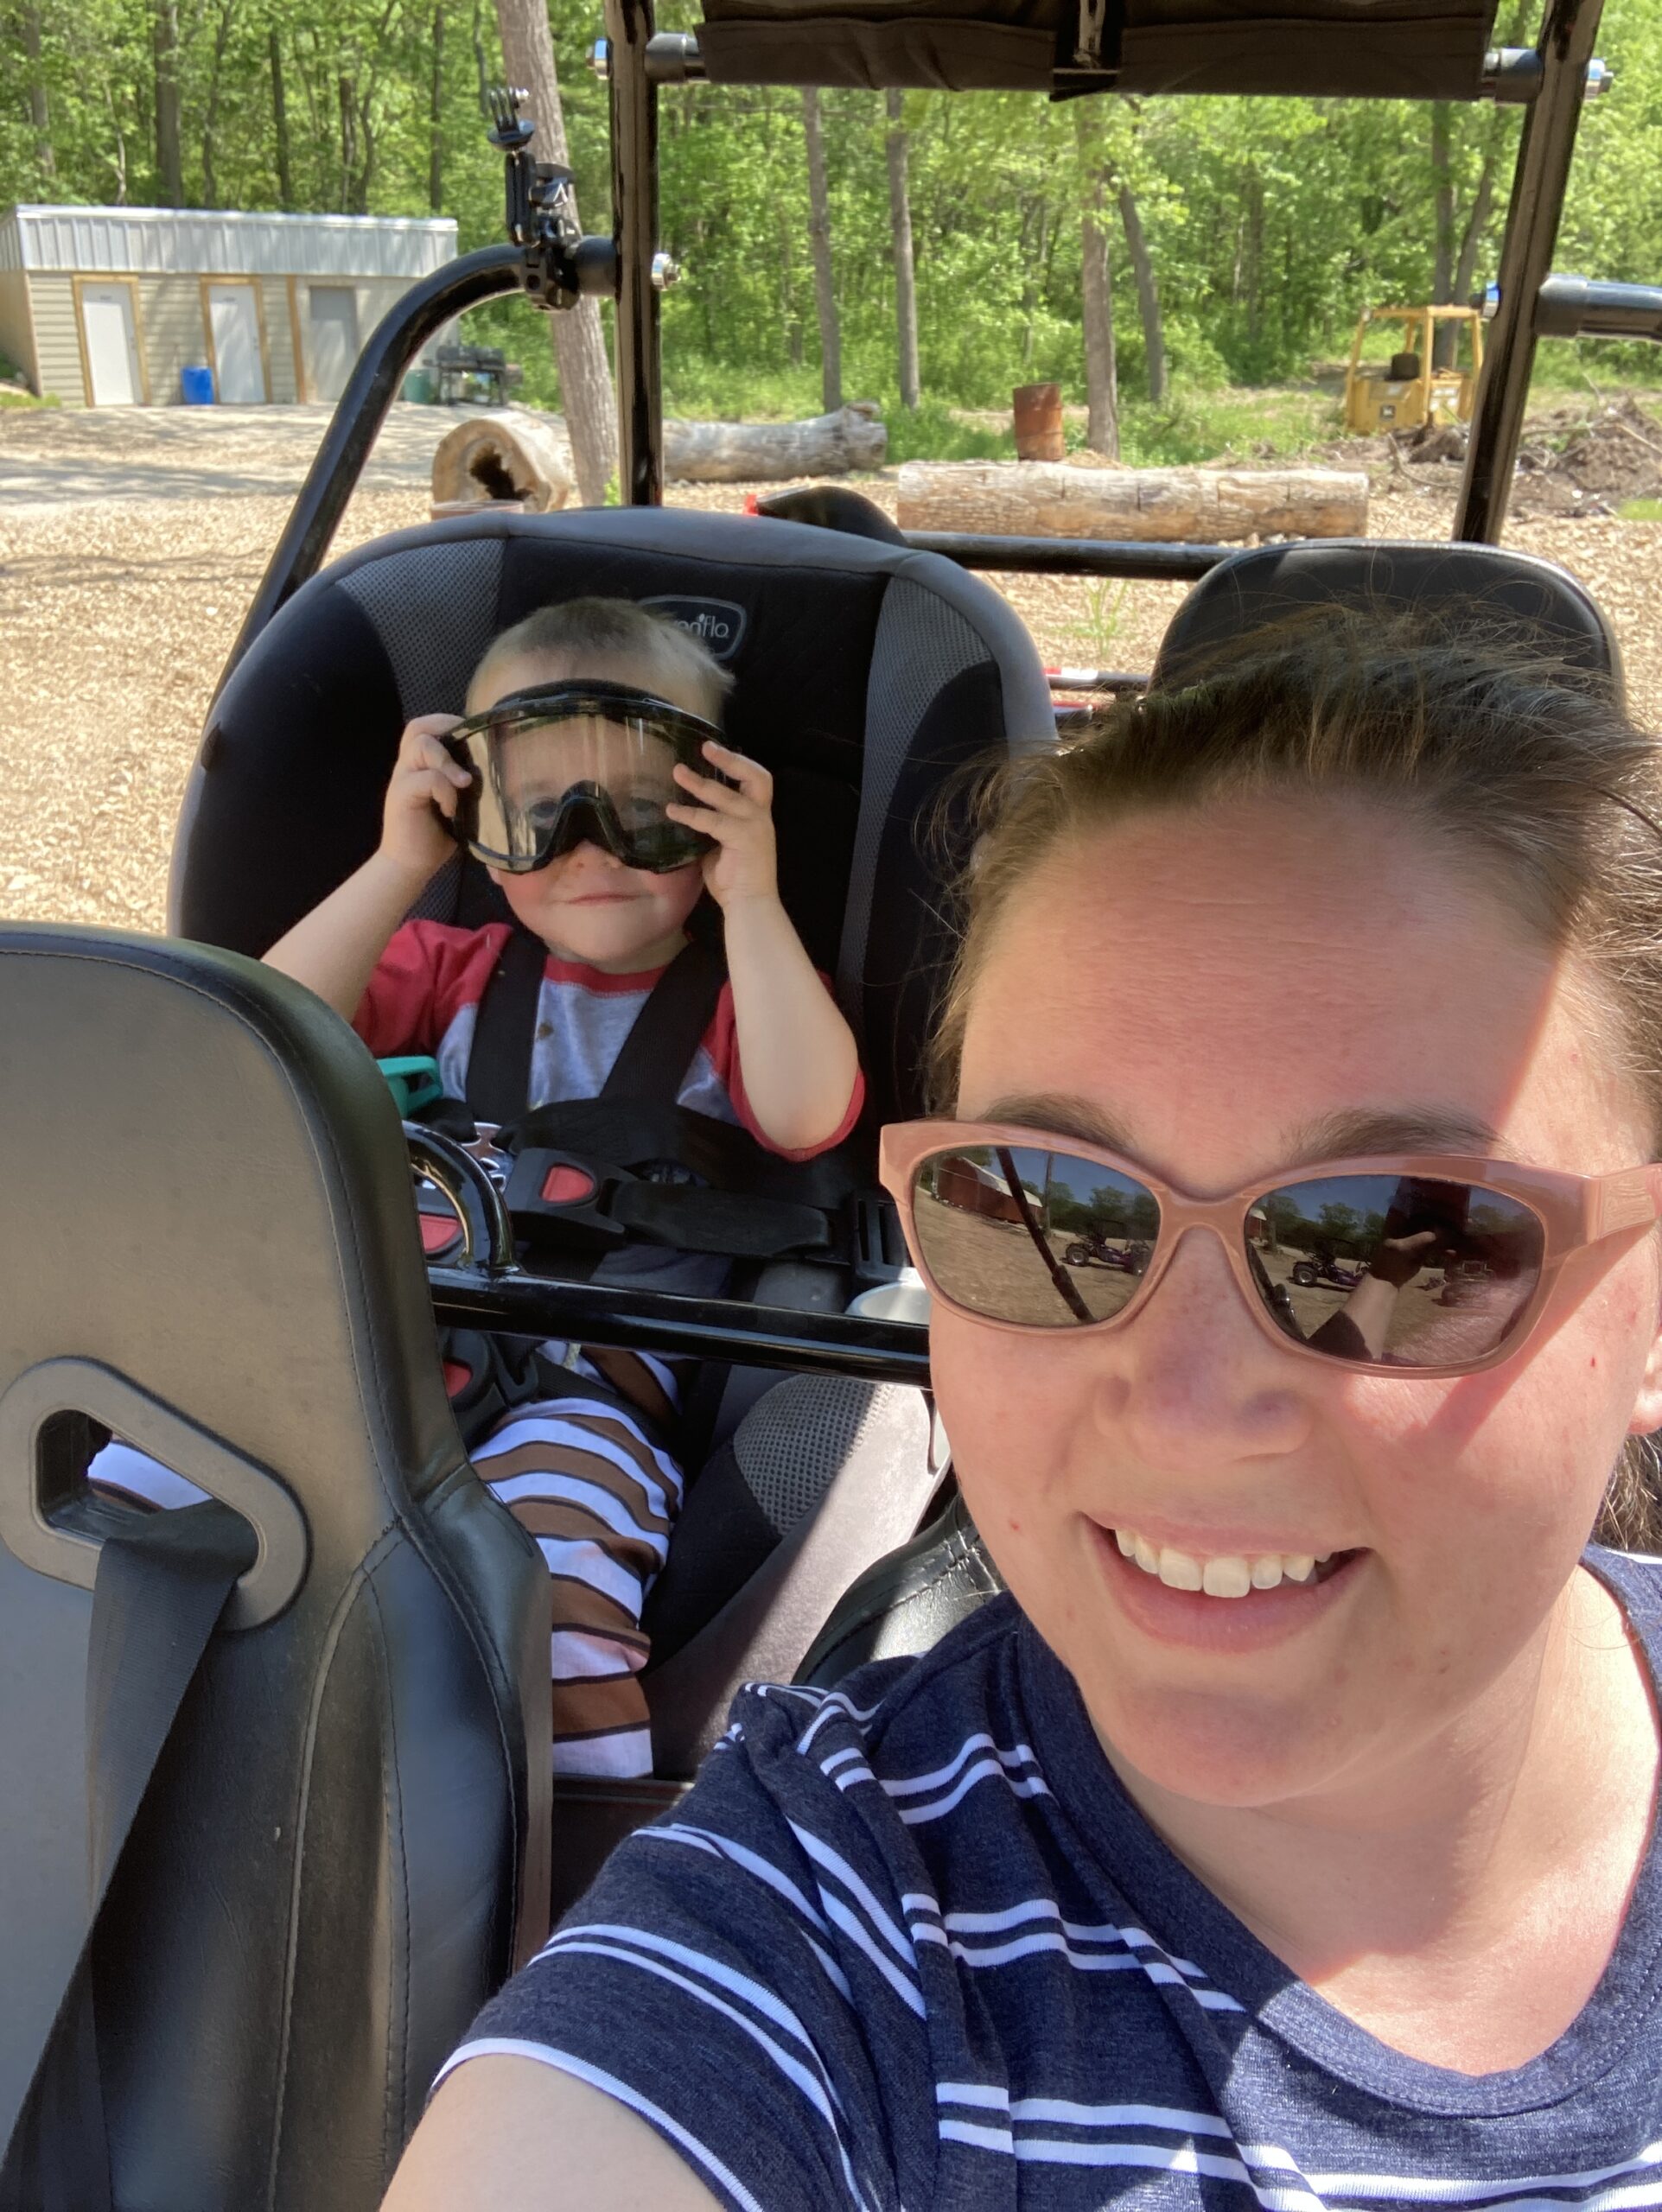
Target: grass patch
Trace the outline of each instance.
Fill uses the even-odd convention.
[[[1330,395],[1315,388],[1271,388],[1258,390],[1228,388],[1180,392],[1171,403],[1159,410],[1135,402],[1123,408],[1121,427],[1122,459],[1135,466],[1187,466],[1213,461],[1226,454],[1245,461],[1262,458],[1294,459],[1343,435],[1340,404]]]
[[[946,401],[925,397],[915,410],[907,410],[885,397],[883,418],[888,433],[887,461],[892,465],[912,460],[953,461],[1015,460],[1013,428],[997,429],[963,421]]]
[[[1617,510],[1618,518],[1626,520],[1647,521],[1662,521],[1662,499],[1652,498],[1640,498],[1621,503]]]
[[[57,408],[60,404],[55,395],[48,394],[42,397],[37,397],[27,390],[8,385],[0,385],[0,410],[18,410]]]

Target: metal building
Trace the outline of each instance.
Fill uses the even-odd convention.
[[[178,404],[185,368],[211,369],[215,398],[227,404],[338,398],[363,336],[402,291],[455,255],[457,227],[452,219],[29,205],[0,211],[0,347],[39,395],[54,394],[65,406]]]

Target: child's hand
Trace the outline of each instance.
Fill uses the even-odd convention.
[[[701,862],[707,888],[724,911],[739,902],[777,899],[776,846],[771,812],[774,779],[758,762],[713,741],[707,741],[702,750],[713,766],[732,779],[731,786],[678,763],[672,771],[677,783],[700,803],[672,804],[665,809],[670,817],[712,838],[716,847]]]
[[[457,764],[440,741],[443,734],[458,726],[458,716],[431,714],[411,720],[404,730],[384,804],[379,855],[423,885],[457,849],[444,823],[455,818],[459,793],[471,782],[470,772]]]

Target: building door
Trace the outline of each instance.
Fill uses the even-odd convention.
[[[211,284],[208,299],[218,400],[223,404],[264,404],[268,397],[261,353],[258,309],[252,285],[246,283]]]
[[[314,398],[332,403],[341,397],[360,349],[355,294],[350,287],[313,285],[309,289],[311,381]]]
[[[92,405],[135,405],[140,401],[141,381],[131,289],[126,283],[103,284],[83,283],[80,293],[87,368],[91,385],[90,401]]]

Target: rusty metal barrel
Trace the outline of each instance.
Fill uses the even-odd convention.
[[[1015,444],[1018,461],[1059,461],[1064,458],[1063,422],[1061,389],[1057,382],[1032,384],[1015,388],[1012,394]]]

